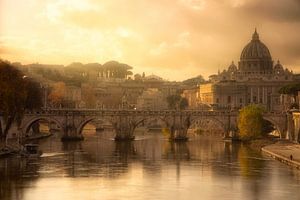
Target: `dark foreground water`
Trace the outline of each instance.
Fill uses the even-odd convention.
[[[137,137],[138,140],[130,143],[117,143],[111,140],[111,133],[101,133],[96,136],[88,136],[84,142],[61,143],[56,135],[39,143],[44,153],[41,159],[30,160],[15,158],[0,159],[0,199],[33,200],[88,200],[93,199],[97,200],[140,199],[160,199],[169,200],[182,199],[186,200],[195,199],[209,200],[213,199],[222,200],[254,200],[258,199],[267,200],[300,200],[300,171],[295,170],[252,151],[246,147],[239,144],[232,144],[218,139],[206,137],[196,137],[185,143],[172,144],[163,138],[160,133],[146,133]]]

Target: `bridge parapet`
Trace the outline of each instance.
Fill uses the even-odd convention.
[[[39,119],[46,119],[60,125],[66,136],[71,134],[81,136],[82,127],[87,123],[95,119],[104,118],[112,124],[114,123],[116,134],[122,138],[120,134],[125,133],[132,138],[135,127],[140,123],[149,118],[158,118],[163,119],[166,123],[168,128],[171,130],[172,134],[176,132],[180,133],[180,137],[186,137],[187,130],[193,121],[200,118],[209,118],[220,122],[226,133],[237,130],[238,111],[217,111],[195,110],[123,110],[105,109],[107,110],[99,109],[48,109],[46,110],[41,110],[33,112],[26,112],[22,124],[23,131],[27,131],[31,124],[32,123]],[[282,112],[270,112],[264,113],[264,117],[273,123],[282,134],[285,130],[286,114]],[[127,124],[131,123],[131,125]]]
[[[183,115],[214,116],[235,115],[239,114],[237,112],[227,111],[213,111],[191,110],[181,110],[183,111],[177,110],[108,110],[86,109],[81,109],[77,110],[73,109],[49,109],[47,110],[43,110],[31,112],[26,112],[27,115],[91,115],[89,116],[96,115],[103,116],[124,115],[128,115],[143,116],[148,115],[153,116],[153,115],[157,116],[162,115]]]

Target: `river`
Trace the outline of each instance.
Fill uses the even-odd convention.
[[[181,199],[188,200],[199,199],[210,200],[214,199],[231,200],[256,200],[260,199],[285,200],[300,200],[300,171],[284,165],[248,148],[244,145],[225,142],[220,138],[213,136],[195,136],[185,143],[171,143],[158,132],[145,132],[137,134],[136,141],[130,142],[114,142],[112,133],[108,132],[87,135],[84,141],[64,143],[60,142],[58,134],[39,142],[43,154],[41,158],[30,160],[18,157],[4,158],[0,160],[0,200],[9,200],[100,200],[139,199],[148,200],[158,199],[171,200]]]

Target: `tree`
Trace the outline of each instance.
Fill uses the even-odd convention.
[[[142,76],[139,74],[135,74],[134,76],[134,80],[138,81],[142,80]]]
[[[180,103],[181,96],[179,95],[169,95],[167,98],[168,107],[171,109],[177,109],[178,107],[179,101]]]
[[[300,83],[296,83],[292,84],[286,85],[279,89],[279,93],[282,94],[283,94],[287,95],[292,96],[293,99],[296,100],[298,95],[298,93],[300,90]],[[298,102],[296,102],[291,105],[290,104],[290,108],[294,108],[299,109],[299,105]]]
[[[263,127],[264,123],[263,116],[264,109],[261,107],[257,105],[251,104],[241,109],[239,114],[238,121],[239,135],[242,140],[245,140],[257,138],[262,136],[263,134]]]
[[[188,106],[188,100],[186,98],[182,97],[180,101],[179,106],[180,110],[186,109]]]
[[[184,98],[177,94],[178,95],[170,95],[167,97],[168,107],[171,109],[181,109],[181,110],[186,108],[187,106],[188,108],[188,102],[186,98]]]
[[[204,83],[205,81],[205,80],[202,75],[198,75],[197,77],[191,78],[183,81],[182,83],[186,85],[192,86],[196,86],[200,84],[200,83]]]
[[[0,62],[0,112],[3,119],[5,125],[2,131],[2,124],[0,125],[1,129],[1,138],[5,138],[9,130],[14,122],[15,122],[19,125],[26,110],[32,110],[40,108],[42,104],[42,96],[39,90],[39,84],[38,84],[26,76],[13,66],[11,64],[1,61]]]
[[[279,93],[282,94],[286,94],[296,96],[298,95],[298,91],[300,91],[300,83],[295,83],[297,84],[292,84],[286,85],[279,89]]]
[[[89,108],[95,108],[96,106],[97,101],[95,93],[95,91],[92,85],[88,84],[86,84],[82,86],[82,100],[86,103],[86,107]]]
[[[120,63],[116,61],[110,61],[103,64],[104,70],[107,70],[105,71],[109,72],[111,78],[126,78],[128,74],[129,75],[132,75],[132,72],[130,70],[134,69],[130,66],[126,64]]]
[[[59,107],[63,103],[64,97],[66,93],[66,86],[64,82],[57,82],[52,85],[52,88],[50,93],[48,97],[51,104],[55,107]]]
[[[27,96],[25,103],[25,108],[29,110],[31,110],[40,109],[43,105],[43,95],[40,84],[29,78],[27,78],[23,80],[26,82],[26,86]]]

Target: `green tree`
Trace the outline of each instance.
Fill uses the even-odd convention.
[[[179,95],[170,95],[167,97],[167,101],[169,109],[177,109],[180,101],[181,100],[181,96]]]
[[[133,75],[132,74],[131,70],[133,69],[132,67],[126,64],[120,63],[116,61],[110,61],[103,64],[104,71],[105,70],[109,72],[111,77],[114,78],[125,78],[129,75]]]
[[[3,128],[1,123],[0,128],[1,126],[1,138],[5,138],[12,124],[15,122],[18,124],[20,123],[24,114],[26,110],[32,110],[40,108],[42,105],[42,97],[41,93],[39,89],[39,84],[31,80],[10,64],[2,61],[0,61],[0,113],[5,125]]]
[[[241,109],[239,115],[238,121],[239,135],[242,140],[247,140],[257,138],[262,136],[263,134],[263,127],[264,123],[263,116],[264,109],[261,107],[257,105],[251,104]]]
[[[286,94],[296,96],[298,95],[298,91],[300,91],[300,83],[295,83],[297,84],[292,84],[286,85],[279,89],[279,93],[282,94]]]
[[[179,106],[181,110],[186,109],[188,106],[188,100],[186,98],[182,97],[180,101]]]
[[[188,107],[188,100],[185,98],[184,98],[177,94],[178,95],[170,95],[167,97],[167,101],[169,109],[180,109],[180,110],[184,109]]]
[[[200,83],[204,83],[205,81],[205,80],[202,75],[198,75],[197,77],[191,78],[183,81],[182,83],[186,85],[192,86],[196,86],[200,84]]]
[[[57,82],[52,85],[50,94],[48,96],[49,102],[52,106],[53,107],[60,107],[63,103],[66,92],[66,84],[63,82]]]
[[[296,83],[292,84],[286,85],[279,89],[279,93],[282,94],[288,95],[293,97],[294,100],[296,100],[298,95],[298,91],[300,91],[300,83]],[[299,109],[299,105],[298,102],[296,102],[291,105],[290,106],[291,110],[293,108]]]

